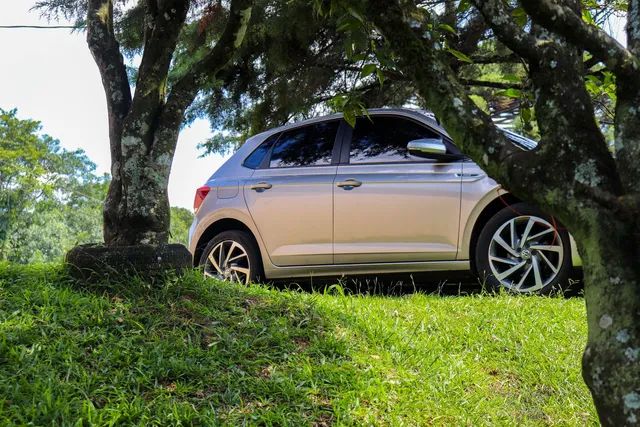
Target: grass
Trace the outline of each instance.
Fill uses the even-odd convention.
[[[204,280],[195,274],[153,286],[133,279],[130,283],[88,287],[72,283],[57,266],[23,267],[0,265],[0,425],[474,425],[597,425],[593,404],[580,376],[580,357],[586,337],[584,302],[580,299],[478,295],[455,297],[415,294],[403,296],[345,295],[339,286],[324,294],[275,290],[262,286],[243,287]]]

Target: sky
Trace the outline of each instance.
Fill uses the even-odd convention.
[[[72,33],[64,29],[0,29],[0,43],[2,54],[0,58],[0,107],[6,110],[17,108],[19,118],[39,120],[42,124],[42,132],[60,140],[63,147],[67,149],[82,148],[96,165],[98,174],[110,172],[110,161],[106,104],[98,70],[86,45],[84,33]],[[179,206],[191,209],[196,188],[204,184],[209,177],[226,159],[218,155],[199,158],[202,153],[195,147],[210,136],[209,122],[201,120],[181,132],[174,160],[169,185],[169,198],[172,206]],[[0,25],[48,25],[47,21],[40,18],[38,13],[29,11],[35,0],[0,0]]]

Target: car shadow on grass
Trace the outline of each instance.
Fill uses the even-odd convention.
[[[305,292],[326,292],[338,286],[345,292],[349,294],[391,296],[402,296],[417,293],[446,297],[482,295],[494,294],[495,292],[483,281],[469,273],[450,272],[444,273],[425,273],[414,275],[347,276],[341,277],[317,278],[302,278],[287,280],[278,280],[269,283],[277,289],[299,290]],[[566,298],[581,298],[584,294],[583,283],[580,275],[576,274],[563,289],[554,291],[551,296]]]

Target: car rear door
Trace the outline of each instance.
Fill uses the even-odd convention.
[[[337,168],[338,154],[335,144],[339,121],[334,120],[295,128],[268,139],[268,154],[249,180],[245,183],[244,192],[246,203],[273,264],[279,266],[333,264],[333,184]]]
[[[408,262],[455,260],[458,248],[462,161],[442,161],[411,155],[406,148],[408,142],[425,138],[437,138],[442,136],[424,125],[405,117],[389,116],[373,116],[359,119],[343,150],[342,161],[346,163],[338,166],[334,187],[334,259],[336,264],[346,263]]]

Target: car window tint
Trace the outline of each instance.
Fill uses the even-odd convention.
[[[429,160],[422,157],[411,155],[407,149],[408,142],[419,139],[428,138],[439,138],[438,134],[419,124],[407,119],[391,117],[358,118],[352,137],[350,152],[350,164],[401,162],[422,161]]]
[[[253,169],[259,168],[264,158],[268,153],[270,149],[272,144],[277,140],[280,134],[276,134],[270,137],[256,148],[245,160],[243,164],[246,167]]]
[[[332,161],[332,153],[339,121],[332,121],[298,128],[284,133],[282,135],[275,144],[272,151],[270,162],[270,168],[287,167],[314,166],[330,165]]]

